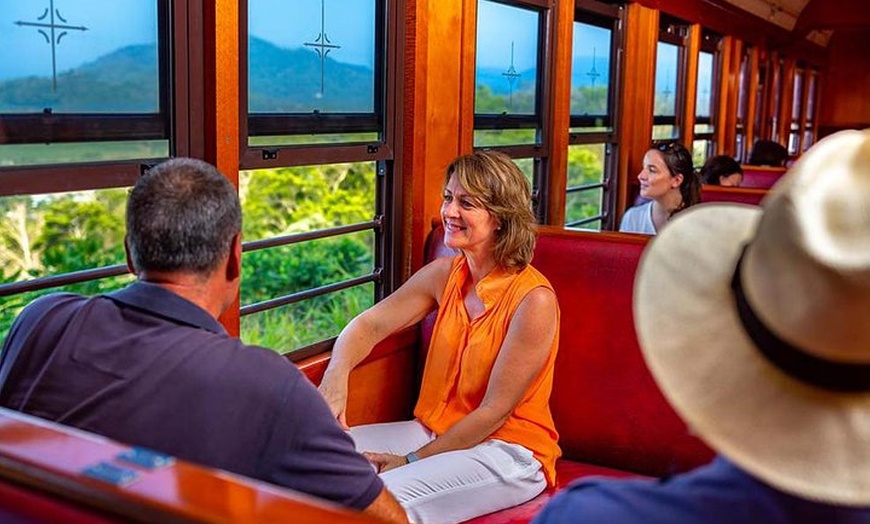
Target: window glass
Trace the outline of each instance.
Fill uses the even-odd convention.
[[[3,29],[0,33],[0,113],[157,113],[160,109],[159,93],[158,30],[157,1],[120,1],[106,2],[95,0],[36,2],[32,0],[8,0],[3,3],[0,19]]]
[[[572,59],[572,84],[570,110],[572,115],[608,115],[608,95],[610,87],[610,68],[611,30],[593,25],[580,22],[574,22],[574,29]]]
[[[712,144],[711,140],[702,139],[702,140],[693,140],[693,149],[692,154],[693,164],[697,169],[704,165],[709,155]]]
[[[792,112],[792,121],[799,121],[801,117],[801,111],[803,96],[802,90],[803,86],[803,71],[797,70],[795,73],[793,87]]]
[[[699,54],[697,87],[696,100],[696,117],[711,117],[713,77],[714,54],[702,51]]]
[[[246,343],[271,348],[280,353],[286,353],[307,345],[321,341],[337,335],[350,320],[373,304],[373,284],[369,283],[327,295],[241,317],[240,322],[240,338]]]
[[[249,29],[248,48],[248,113],[373,113],[375,106],[375,3],[371,0],[295,0],[290,3],[280,0],[248,0]]]
[[[138,141],[85,142],[61,143],[6,144],[0,145],[0,167],[87,162],[117,161],[135,159],[150,159],[165,158],[169,156],[169,140],[144,140]]]
[[[127,189],[104,190],[42,195],[25,195],[0,198],[0,284],[31,280],[36,278],[125,263],[124,242]],[[0,339],[5,338],[5,334],[20,309],[38,296],[61,290],[57,287],[0,298]],[[92,294],[119,288],[133,278],[115,277],[66,286],[63,290]]]
[[[677,138],[676,126],[672,125],[653,125],[653,131],[652,136],[653,140],[666,140],[674,138]]]
[[[4,115],[15,117],[6,121],[4,136],[0,136],[0,167],[43,165],[83,162],[100,162],[169,157],[169,122],[167,61],[166,8],[162,2],[140,0],[111,2],[58,0],[44,1],[6,0],[0,10],[0,88],[0,122]]]
[[[536,113],[538,67],[539,13],[535,11],[485,0],[479,0],[478,8],[476,63],[475,114],[519,114],[532,115]]]
[[[371,221],[375,215],[376,178],[374,162],[240,171],[239,188],[243,211],[243,237],[247,242]],[[375,233],[371,229],[357,232],[246,252],[243,257],[240,301],[243,307],[371,274],[375,263]],[[373,286],[367,284],[307,299],[296,303],[243,316],[241,322],[242,338],[248,343],[288,350],[335,336],[354,315],[372,304],[374,299]]]
[[[814,119],[815,106],[816,86],[817,76],[815,73],[811,73],[809,79],[808,94],[807,107],[807,111],[806,118],[807,122],[812,122]]]
[[[739,81],[737,115],[737,120],[738,124],[745,124],[744,120],[745,120],[747,112],[749,85],[749,60],[750,56],[748,52],[743,54],[739,74]]]
[[[323,165],[240,171],[239,188],[243,211],[243,236],[245,241],[249,241],[368,221],[373,219],[375,212],[375,163],[359,163]]]
[[[565,217],[565,227],[575,227],[587,229],[601,229],[601,222],[600,218],[603,214],[606,148],[605,144],[585,144],[568,146],[568,172]]]
[[[489,147],[513,145],[517,144],[536,143],[537,131],[533,129],[477,129],[474,132],[474,143],[475,147]]]
[[[678,46],[658,41],[657,48],[654,105],[654,115],[661,116],[676,116],[675,104],[678,73]]]
[[[812,130],[810,128],[804,132],[803,151],[808,150],[812,146],[814,137]]]

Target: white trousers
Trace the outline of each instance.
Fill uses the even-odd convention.
[[[547,485],[540,463],[529,450],[519,445],[496,440],[488,440],[472,448],[437,454],[381,474],[384,484],[405,509],[411,521],[417,524],[452,524],[523,503],[541,493]],[[416,450],[435,439],[436,435],[416,420],[400,422],[365,425],[351,428],[350,433],[359,452],[365,451],[403,455]]]

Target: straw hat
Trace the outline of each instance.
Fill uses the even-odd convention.
[[[635,287],[634,313],[639,337],[648,365],[664,393],[694,431],[717,451],[754,476],[779,489],[811,500],[850,505],[870,505],[870,130],[841,132],[826,138],[809,150],[763,201],[761,208],[736,204],[699,205],[679,214],[651,243],[643,257]]]

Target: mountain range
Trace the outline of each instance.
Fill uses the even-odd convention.
[[[52,79],[47,76],[33,76],[10,79],[0,82],[0,113],[24,113],[41,112],[48,108],[55,112],[154,112],[158,111],[157,51],[154,45],[134,45],[121,48],[71,70],[57,73],[57,92],[52,89]],[[373,112],[374,88],[374,72],[368,67],[341,62],[328,55],[322,59],[316,52],[306,48],[283,48],[253,36],[249,42],[249,108],[251,112]],[[500,69],[482,69],[477,72],[478,82],[489,85],[494,95],[507,95],[512,87]],[[592,67],[592,57],[578,57],[573,75],[574,86],[588,86],[590,81],[586,74]],[[521,71],[513,87],[515,93],[532,89],[534,80],[534,69]],[[595,80],[598,86],[607,81],[607,70],[599,63],[596,68],[601,75]]]

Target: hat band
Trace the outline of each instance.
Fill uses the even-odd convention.
[[[748,245],[743,248],[731,282],[741,323],[759,351],[767,360],[792,377],[812,385],[826,389],[841,392],[870,392],[870,365],[835,362],[817,357],[781,339],[768,328],[756,315],[746,298],[741,281],[741,268]]]

